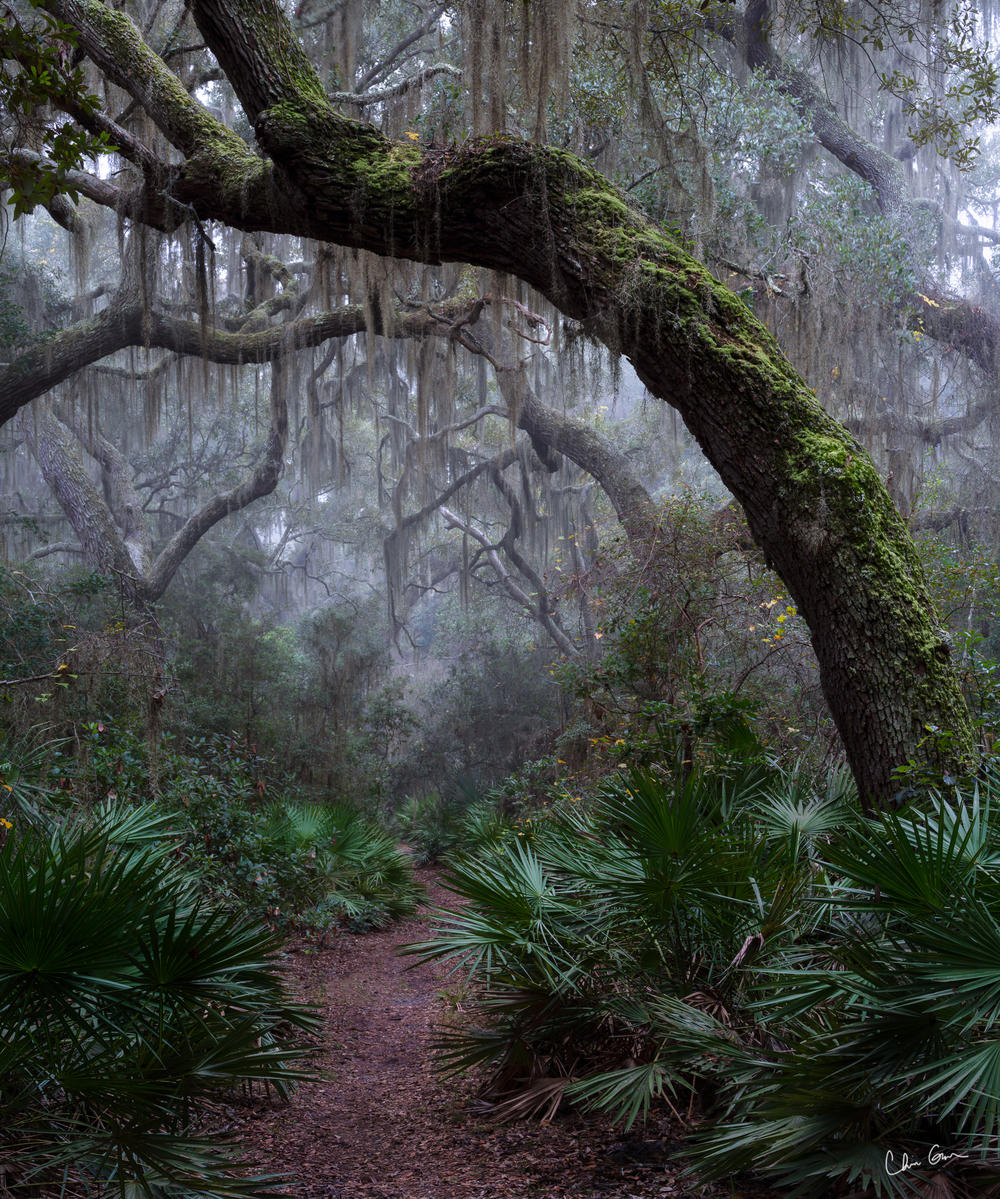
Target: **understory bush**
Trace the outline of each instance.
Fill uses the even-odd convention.
[[[435,864],[445,861],[458,852],[467,851],[495,839],[506,825],[500,806],[491,793],[486,799],[479,799],[473,794],[448,798],[434,792],[427,795],[407,798],[394,812],[394,824],[399,834],[412,850],[416,861],[421,864]]]
[[[377,927],[412,911],[421,892],[410,864],[385,831],[348,804],[307,802],[296,786],[277,776],[274,766],[238,736],[213,736],[189,740],[183,750],[168,738],[160,753],[160,784],[156,810],[164,814],[173,839],[175,859],[196,875],[205,893],[278,929],[320,933],[338,924],[358,932]],[[146,766],[141,739],[127,728],[88,721],[73,741],[49,737],[43,728],[6,747],[7,760],[0,762],[0,786],[14,786],[7,796],[24,812],[72,813],[108,802],[132,804],[143,797]]]
[[[317,933],[340,923],[356,931],[380,927],[413,910],[421,892],[409,863],[388,834],[348,804],[308,803],[285,791],[271,800],[260,762],[243,745],[212,739],[219,752],[213,765],[198,760],[175,772],[162,800],[185,835],[182,851],[213,892],[276,926]]]
[[[409,951],[464,967],[476,1024],[444,1028],[439,1047],[443,1067],[455,1071],[486,1066],[485,1092],[500,1115],[551,1114],[565,1098],[598,1108],[629,1125],[652,1110],[700,1113],[699,1129],[686,1148],[701,1176],[723,1177],[752,1167],[794,1196],[873,1192],[892,1196],[983,1194],[996,1182],[1000,1122],[1000,781],[993,777],[973,790],[926,793],[903,810],[864,816],[844,775],[833,775],[819,789],[802,773],[784,773],[763,762],[719,768],[679,758],[626,771],[589,802],[576,796],[521,835],[498,838],[453,863],[446,883],[468,906],[438,915],[435,939]]]
[[[260,1193],[264,1179],[234,1176],[218,1137],[203,1127],[205,1099],[258,1082],[286,1094],[298,1074],[291,1064],[302,1054],[288,1034],[313,1026],[310,1013],[286,998],[276,967],[277,939],[269,929],[203,896],[192,874],[178,867],[166,816],[111,803],[55,825],[11,809],[0,825],[0,1120],[3,1131],[3,1185],[16,1193],[117,1194],[234,1196]]]

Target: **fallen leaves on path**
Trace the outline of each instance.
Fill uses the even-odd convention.
[[[259,1103],[244,1119],[241,1136],[258,1169],[290,1175],[282,1189],[298,1199],[676,1199],[722,1194],[678,1182],[681,1167],[671,1152],[669,1139],[652,1141],[669,1130],[644,1130],[628,1142],[603,1118],[570,1112],[547,1123],[527,1122],[500,1126],[469,1113],[470,1084],[441,1079],[435,1074],[429,1046],[436,1027],[449,1012],[447,968],[439,964],[415,965],[395,953],[399,945],[429,937],[428,921],[420,914],[381,933],[337,936],[329,947],[309,953],[290,952],[288,974],[293,989],[324,1012],[320,1046],[311,1066],[320,1080],[302,1085],[286,1105]],[[448,906],[453,899],[430,871],[421,873],[433,905]],[[728,1199],[751,1193],[727,1187]]]

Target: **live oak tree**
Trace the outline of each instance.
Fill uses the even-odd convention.
[[[192,0],[190,14],[241,104],[256,143],[252,145],[198,101],[126,16],[94,0],[49,0],[42,7],[75,31],[76,46],[142,113],[147,127],[140,135],[119,123],[117,109],[75,106],[63,93],[52,97],[89,136],[109,139],[132,170],[112,181],[55,160],[30,145],[11,150],[7,161],[116,211],[133,224],[170,232],[189,222],[291,234],[418,263],[466,262],[518,277],[632,364],[649,391],[675,406],[723,480],[744,508],[752,536],[783,579],[810,628],[828,701],[863,796],[877,802],[894,791],[893,770],[914,757],[949,771],[968,767],[974,754],[970,725],[952,668],[948,639],[933,610],[907,529],[861,445],[824,410],[751,311],[658,225],[644,217],[592,167],[562,149],[496,134],[444,147],[394,139],[344,113],[315,70],[279,6],[240,0]],[[27,399],[14,385],[0,401],[0,417],[9,420]],[[94,317],[93,336],[104,336],[112,315]],[[26,57],[31,51],[7,45],[4,54]]]
[[[52,410],[22,408],[15,422],[76,536],[77,544],[46,545],[39,553],[78,551],[98,570],[116,579],[124,601],[139,613],[160,599],[187,555],[218,522],[275,492],[289,440],[289,398],[295,354],[315,346],[333,346],[314,367],[302,370],[309,408],[302,452],[306,460],[323,451],[318,444],[319,379],[330,367],[339,341],[372,328],[373,314],[358,304],[307,317],[301,314],[311,287],[300,290],[290,271],[274,257],[243,249],[253,278],[277,274],[285,286],[241,316],[227,317],[225,330],[212,329],[177,314],[180,304],[143,303],[136,287],[120,289],[97,319],[103,334],[95,338],[93,320],[78,321],[47,342],[43,354],[28,351],[0,370],[8,388],[23,397],[47,393],[55,381],[73,377],[110,353],[130,347],[163,350],[207,363],[272,365],[268,432],[256,463],[238,480],[194,507],[155,554],[146,493],[154,486],[160,498],[153,514],[162,512],[166,482],[152,477],[140,485],[125,457],[106,434],[93,427],[90,413],[65,404]],[[481,315],[492,303],[490,297],[400,308],[378,326],[396,342],[461,346],[490,363],[502,404],[488,404],[422,433],[411,427],[398,410],[388,414],[393,433],[404,425],[410,437],[391,493],[396,525],[384,542],[392,620],[401,625],[406,605],[408,545],[413,534],[440,512],[449,526],[462,529],[482,546],[482,565],[541,627],[561,652],[574,656],[578,647],[561,627],[553,599],[518,544],[523,526],[522,502],[503,476],[509,466],[527,461],[529,473],[555,473],[564,458],[580,467],[604,490],[627,534],[647,556],[659,533],[655,505],[626,458],[592,428],[540,402],[517,355],[496,350],[494,333]],[[527,434],[523,442],[496,456],[491,450],[457,466],[459,449],[451,447],[452,476],[443,491],[412,511],[404,511],[408,490],[429,465],[427,452],[461,431],[500,415]],[[482,479],[492,480],[511,517],[496,545],[480,530],[458,521],[444,505]],[[97,370],[105,388],[124,379],[150,389],[169,371],[171,354],[140,370],[105,365]],[[435,581],[481,566],[458,558],[438,571]],[[307,460],[302,472],[328,486],[329,472]],[[92,481],[83,464],[88,458],[98,465],[102,487]],[[309,279],[320,267],[300,265],[297,272]],[[190,373],[182,381],[188,391],[201,380]],[[532,325],[544,324],[531,313],[523,314]],[[383,363],[381,373],[392,379],[393,368]]]

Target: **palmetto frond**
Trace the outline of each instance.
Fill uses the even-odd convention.
[[[275,970],[273,934],[201,899],[190,879],[164,862],[163,825],[159,816],[106,806],[97,812],[93,825],[80,818],[46,836],[29,832],[11,838],[0,850],[0,1011],[0,1116],[5,1132],[5,1160],[18,1182],[48,1183],[62,1171],[99,1180],[117,1190],[232,1196],[259,1192],[253,1180],[232,1178],[190,1135],[199,1098],[235,1084],[258,1081],[286,1091],[296,1077],[294,1062],[303,1052],[284,1043],[283,1029],[313,1026],[311,1013],[287,1000]]]
[[[529,848],[504,841],[456,864],[448,884],[469,903],[459,912],[437,914],[437,939],[413,950],[464,964],[483,1027],[449,1030],[444,1050],[451,1067],[488,1064],[509,1101],[515,1081],[570,1078],[562,1092],[630,1123],[678,1091],[712,1083],[713,1119],[689,1147],[699,1171],[718,1177],[745,1169],[762,1170],[791,1195],[827,1196],[833,1187],[891,1197],[971,1194],[981,1187],[1000,1138],[1000,841],[995,779],[970,795],[928,795],[908,810],[864,817],[841,778],[814,792],[800,775],[751,771],[745,791],[726,774],[664,770],[631,771],[609,785],[586,812],[570,807],[536,833]],[[887,1152],[929,1162],[936,1143],[967,1155],[894,1174],[886,1168]]]

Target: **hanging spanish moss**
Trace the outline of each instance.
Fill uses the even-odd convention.
[[[568,87],[570,50],[577,28],[577,5],[570,0],[472,0],[462,8],[462,34],[467,53],[469,80],[469,122],[475,136],[508,128],[508,109],[515,98],[515,86],[520,88],[519,102],[528,109],[525,134],[539,140],[546,140],[550,104],[563,105]]]

